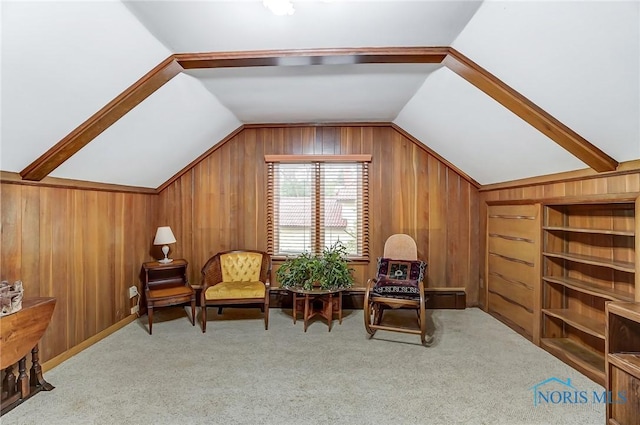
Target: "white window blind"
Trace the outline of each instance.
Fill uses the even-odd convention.
[[[326,247],[340,241],[346,246],[350,257],[368,257],[368,162],[343,160],[325,161],[303,161],[296,157],[299,161],[267,161],[268,167],[268,251],[275,256],[291,256],[306,252],[318,254]]]

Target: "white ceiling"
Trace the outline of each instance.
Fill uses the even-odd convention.
[[[2,115],[0,169],[19,172],[84,121],[172,53],[277,49],[407,46],[453,46],[620,162],[640,158],[640,5],[638,1],[597,2],[453,1],[360,1],[294,2],[296,13],[291,16],[274,16],[257,1],[203,1],[67,2],[51,0],[46,2],[2,1],[0,8],[2,23]],[[393,121],[479,182],[485,184],[587,167],[566,151],[449,70],[438,65],[328,65],[192,70],[178,75],[53,172],[51,176],[156,188],[242,123]]]
[[[296,11],[293,16],[276,16],[264,8],[261,1],[136,1],[124,2],[143,24],[170,50],[183,53],[277,49],[295,49],[335,47],[410,46],[449,46],[472,17],[482,1],[465,0],[461,1],[338,1],[293,1]]]
[[[377,121],[391,122],[424,82],[430,72],[440,67],[440,64],[359,64],[355,65],[332,65],[201,69],[185,71],[190,75],[199,78],[207,89],[243,123],[339,122]]]
[[[480,182],[497,182],[511,180],[516,176],[523,177],[555,173],[571,169],[585,168],[583,163],[533,127],[523,124],[521,119],[447,68],[442,68],[431,75],[409,103],[404,108],[394,122],[445,158],[456,158],[456,166]],[[532,161],[541,158],[545,160]]]

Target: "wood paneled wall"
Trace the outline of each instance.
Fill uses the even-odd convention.
[[[371,154],[370,179],[370,263],[354,265],[357,285],[363,286],[376,272],[376,258],[382,255],[384,242],[393,233],[408,233],[416,239],[420,258],[428,260],[428,287],[466,287],[468,305],[476,304],[478,293],[479,259],[479,194],[475,187],[445,164],[390,126],[353,126],[258,126],[245,128],[161,191],[159,205],[160,224],[171,226],[177,239],[172,256],[185,258],[190,262],[189,273],[192,282],[200,282],[200,269],[207,259],[219,251],[238,248],[266,250],[266,177],[265,154]]]
[[[57,302],[51,323],[40,344],[41,360],[46,361],[70,349],[130,315],[129,285],[140,286],[139,275],[142,262],[152,258],[150,251],[156,225],[157,195],[129,193],[6,183],[0,183],[1,201],[0,278],[11,283],[18,279],[23,281],[26,296],[49,296],[57,298]]]
[[[532,183],[528,185],[520,181],[514,188],[503,187],[492,190],[481,189],[480,193],[481,225],[483,229],[487,228],[486,218],[487,202],[494,201],[539,201],[550,199],[591,196],[604,198],[611,195],[628,193],[632,194],[640,192],[640,170],[631,171],[627,170],[619,174],[596,176],[589,176],[582,178],[576,177],[580,172],[566,173],[566,181],[556,181],[549,183],[539,182],[540,178],[532,179]],[[481,286],[479,296],[479,302],[482,306],[486,306],[486,277],[481,269]],[[486,258],[486,241],[483,240],[480,246],[482,250],[481,258]],[[481,237],[486,239],[486,232],[482,231]]]
[[[19,279],[24,282],[26,296],[51,296],[58,299],[54,315],[41,343],[41,360],[45,362],[75,347],[130,315],[129,285],[140,286],[139,276],[141,264],[161,254],[152,244],[156,226],[166,224],[172,227],[178,242],[172,246],[171,257],[188,259],[191,282],[200,282],[200,269],[206,260],[218,251],[236,248],[266,249],[265,154],[372,154],[370,171],[370,263],[354,265],[357,282],[362,285],[375,274],[377,256],[382,255],[384,242],[389,235],[400,232],[411,234],[417,240],[420,257],[428,261],[428,287],[466,287],[468,305],[477,303],[480,270],[479,195],[476,187],[426,150],[388,125],[370,126],[271,126],[245,128],[170,184],[159,194],[85,187],[70,187],[20,183],[7,178],[0,183],[1,211],[0,279],[12,282]]]

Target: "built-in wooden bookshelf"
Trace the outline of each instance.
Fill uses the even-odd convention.
[[[639,252],[636,234],[640,232],[636,215],[639,203],[637,197],[601,201],[585,199],[569,203],[546,203],[543,208],[542,245],[542,285],[541,334],[540,345],[545,349],[602,385],[605,385],[605,305],[611,301],[640,301],[640,280],[636,272]]]
[[[607,424],[615,425],[639,424],[640,398],[637,391],[640,386],[640,303],[631,303],[611,302],[606,305],[606,389],[610,399],[607,404]]]
[[[487,260],[486,265],[488,312],[538,345],[540,321],[540,226],[541,208],[539,203],[520,203],[516,204],[492,203],[487,210]]]

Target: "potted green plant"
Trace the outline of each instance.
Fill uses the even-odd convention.
[[[348,261],[347,257],[348,253],[345,246],[342,242],[338,241],[329,247],[326,246],[320,259],[320,266],[319,281],[321,289],[342,289],[351,287],[353,283],[352,269],[348,266]]]
[[[308,290],[318,287],[322,289],[339,289],[351,287],[353,283],[352,269],[348,267],[347,252],[346,247],[339,241],[334,244],[324,249],[321,256],[314,256],[306,252],[286,260],[276,273],[277,278],[281,286],[286,288],[291,287],[296,287]]]
[[[312,289],[317,279],[318,270],[319,266],[317,258],[306,252],[297,256],[289,258],[280,266],[276,273],[277,278],[281,286],[286,288],[293,287],[298,287],[309,290]]]

